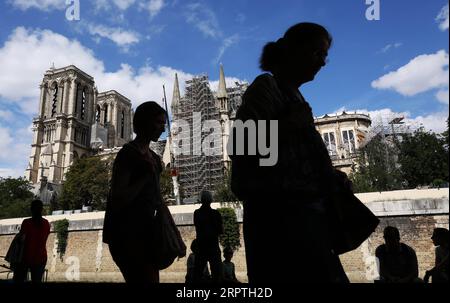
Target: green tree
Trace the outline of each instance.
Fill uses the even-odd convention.
[[[235,212],[233,208],[224,207],[226,208],[219,208],[217,209],[221,215],[223,224],[224,233],[220,236],[219,241],[223,248],[229,248],[233,250],[233,251],[237,250],[240,246],[240,236],[239,225],[237,221],[237,217]]]
[[[362,192],[385,191],[400,189],[402,188],[402,175],[397,161],[398,153],[398,141],[394,138],[386,138],[381,134],[379,134],[358,151],[358,158],[351,174],[350,173],[350,178],[353,183],[354,192]]]
[[[437,180],[444,180],[448,182],[448,173],[449,165],[448,152],[445,147],[443,139],[431,132],[426,132],[422,127],[410,135],[405,136],[400,145],[399,162],[401,166],[402,176],[407,182],[409,188],[414,188],[420,185],[430,185],[437,182]]]
[[[174,198],[173,191],[173,185],[171,173],[171,169],[169,168],[165,168],[162,172],[160,178],[160,188],[161,194],[164,200],[167,202],[167,200],[172,199]]]
[[[223,181],[219,183],[218,183],[214,191],[215,192],[214,197],[214,201],[221,202],[239,203],[239,200],[234,194],[231,190],[231,173],[227,170],[225,170],[224,175]]]
[[[78,160],[71,166],[66,174],[66,180],[62,187],[62,192],[58,202],[58,207],[66,209],[78,209],[83,206],[91,206],[97,210],[104,210],[106,205],[106,201],[109,190],[109,183],[111,176],[112,162],[112,157],[103,160],[98,157],[90,157],[88,158],[83,158]]]
[[[32,187],[29,181],[24,178],[10,178],[0,178],[0,219],[9,218],[25,217],[31,215],[30,210],[30,201],[34,198],[34,194],[31,191]]]

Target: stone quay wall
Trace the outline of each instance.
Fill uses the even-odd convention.
[[[416,251],[419,263],[420,277],[424,276],[426,270],[434,266],[434,247],[430,238],[434,228],[439,227],[449,228],[449,189],[429,189],[427,190],[413,190],[358,194],[357,195],[380,219],[380,224],[375,231],[359,248],[340,256],[345,270],[351,282],[367,283],[371,282],[379,276],[374,255],[376,247],[383,243],[382,233],[385,226],[395,226],[400,230],[401,241],[413,247]],[[47,242],[48,259],[47,264],[47,281],[74,282],[124,282],[123,277],[112,259],[107,245],[102,242],[102,232],[104,212],[93,212],[77,214],[52,216],[45,217],[51,222],[66,218],[70,222],[66,252],[62,259],[57,253],[57,238],[53,228]],[[200,205],[192,205],[170,206],[171,212],[190,253],[190,245],[195,236],[195,228],[193,224],[193,213]],[[0,220],[0,256],[5,256],[14,235],[18,232],[23,218]],[[241,246],[232,259],[235,264],[237,279],[247,283],[245,253],[245,247],[242,235],[242,208],[235,208],[241,232]],[[165,270],[161,271],[161,282],[184,282],[186,271],[186,265],[187,257],[175,261],[170,267]],[[13,274],[0,273],[0,279],[11,279]],[[214,203],[213,208],[226,207],[231,205]],[[129,226],[131,234],[134,227]]]

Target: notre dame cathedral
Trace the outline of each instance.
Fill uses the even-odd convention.
[[[44,201],[48,202],[59,189],[64,179],[64,175],[73,162],[78,158],[83,158],[94,154],[99,150],[112,149],[123,145],[132,139],[132,119],[133,115],[131,101],[119,93],[113,90],[99,93],[95,85],[94,78],[73,65],[57,69],[52,68],[47,71],[40,86],[40,98],[38,115],[33,121],[33,138],[31,154],[25,176],[35,187],[35,192],[39,194]]]

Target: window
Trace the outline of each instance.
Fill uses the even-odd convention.
[[[100,122],[100,114],[101,112],[100,107],[98,104],[96,107],[96,115],[95,120],[96,122]]]
[[[125,118],[125,113],[126,112],[122,111],[121,116],[121,138],[124,138],[124,134]]]
[[[356,151],[355,139],[353,130],[344,130],[343,132],[342,130],[342,135],[344,147],[345,150],[350,153],[355,153]]]
[[[104,106],[104,119],[103,124],[107,125],[106,124],[108,121],[107,116],[108,118],[108,106],[106,103]]]
[[[336,155],[337,154],[336,147],[336,143],[335,136],[334,132],[326,132],[328,133],[323,133],[323,139],[328,151],[330,156]]]
[[[52,91],[52,102],[51,117],[54,117],[56,113],[57,106],[58,92],[58,88],[57,83],[54,83]]]
[[[85,119],[86,109],[86,89],[84,88],[82,92],[81,101],[81,119],[83,120]]]

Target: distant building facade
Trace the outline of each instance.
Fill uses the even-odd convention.
[[[74,66],[74,65],[56,69],[52,68],[45,72],[40,88],[41,92],[39,104],[38,116],[33,119],[33,141],[28,165],[24,176],[41,191],[41,197],[45,200],[50,199],[64,181],[65,175],[72,164],[79,158],[91,156],[99,150],[109,149],[121,146],[132,139],[132,118],[133,114],[130,100],[115,91],[98,93],[93,77]]]

